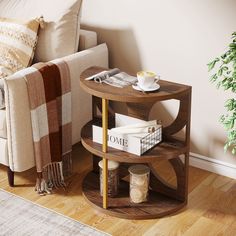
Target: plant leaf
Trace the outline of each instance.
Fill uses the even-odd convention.
[[[208,71],[211,71],[215,66],[215,65],[219,60],[219,58],[217,58],[211,62],[207,64],[208,68]]]

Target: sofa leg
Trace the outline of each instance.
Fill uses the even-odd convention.
[[[11,170],[9,166],[8,168],[8,172],[7,170],[8,178],[8,180],[9,186],[14,187],[14,171]]]

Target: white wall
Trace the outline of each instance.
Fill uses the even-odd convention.
[[[109,48],[111,67],[118,67],[131,73],[134,73],[142,69],[149,69],[155,71],[160,74],[163,79],[188,84],[193,87],[192,110],[191,147],[191,151],[206,156],[234,164],[236,164],[236,158],[230,154],[224,154],[223,150],[223,146],[226,136],[224,130],[218,122],[218,118],[224,111],[223,105],[224,101],[227,97],[223,92],[217,90],[213,85],[209,83],[209,77],[206,64],[213,58],[224,52],[228,43],[230,42],[230,35],[236,28],[236,0],[148,0],[144,1],[138,0],[121,0],[117,1],[109,0],[84,0],[82,12],[82,26],[89,29],[94,29],[98,32],[99,42],[107,42]],[[164,113],[174,116],[177,109],[177,103],[165,103],[165,107],[159,105],[151,114]]]

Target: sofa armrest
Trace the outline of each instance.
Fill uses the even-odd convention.
[[[27,88],[26,82],[22,76],[18,73],[16,73],[4,80],[5,99],[6,105],[6,114],[7,132],[8,154],[9,167],[14,171],[23,171],[35,166],[32,134],[31,121]]]
[[[97,44],[97,33],[93,31],[83,30],[81,28],[80,32],[79,45],[79,51],[82,51],[96,46]]]
[[[7,125],[9,158],[9,165],[12,170],[20,172],[31,168],[35,165],[32,133],[30,111],[26,81],[22,75],[22,71],[20,71],[4,80],[4,82],[6,101]],[[62,60],[68,62],[71,78],[72,106],[72,140],[74,144],[80,140],[80,132],[81,128],[91,117],[91,96],[84,92],[80,87],[79,80],[81,72],[92,66],[97,66],[108,67],[108,50],[106,44],[102,44],[95,47],[55,60],[54,61]],[[24,73],[30,73],[32,69],[31,67],[25,69]]]

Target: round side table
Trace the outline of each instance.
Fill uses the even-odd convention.
[[[191,86],[184,85],[162,80],[159,81],[160,87],[158,91],[150,93],[144,93],[135,90],[130,86],[123,88],[118,88],[84,79],[106,69],[98,67],[91,67],[82,73],[80,79],[80,86],[87,92],[93,96],[93,119],[86,124],[82,129],[81,134],[81,140],[84,147],[96,157],[103,158],[103,196],[100,196],[99,181],[99,175],[93,171],[87,174],[83,181],[83,194],[87,201],[95,208],[103,213],[118,217],[130,219],[148,219],[161,217],[175,212],[181,209],[187,204],[188,192],[188,177],[189,159],[190,137],[191,96]],[[149,113],[153,105],[157,102],[171,99],[178,100],[180,104],[178,114],[176,118],[170,125],[163,127],[162,134],[162,142],[141,156],[136,155],[108,147],[107,142],[107,130],[110,124],[110,116],[108,119],[109,101],[116,101],[126,103],[129,116],[139,118],[144,120],[148,120]],[[150,168],[150,183],[149,198],[147,202],[136,204],[130,202],[129,195],[129,183],[125,177],[129,176],[128,169],[130,163],[142,163],[146,165]],[[107,160],[114,160],[124,164],[120,171],[120,183],[118,196],[113,198],[108,198],[107,191]],[[171,165],[176,175],[177,185],[173,186],[168,183],[159,175],[156,166],[157,163],[166,159]],[[102,124],[103,134],[103,145],[93,142],[92,133],[92,124]],[[185,136],[183,140],[177,139],[174,135],[185,128]],[[102,113],[102,119],[95,118],[95,111],[98,107]]]

